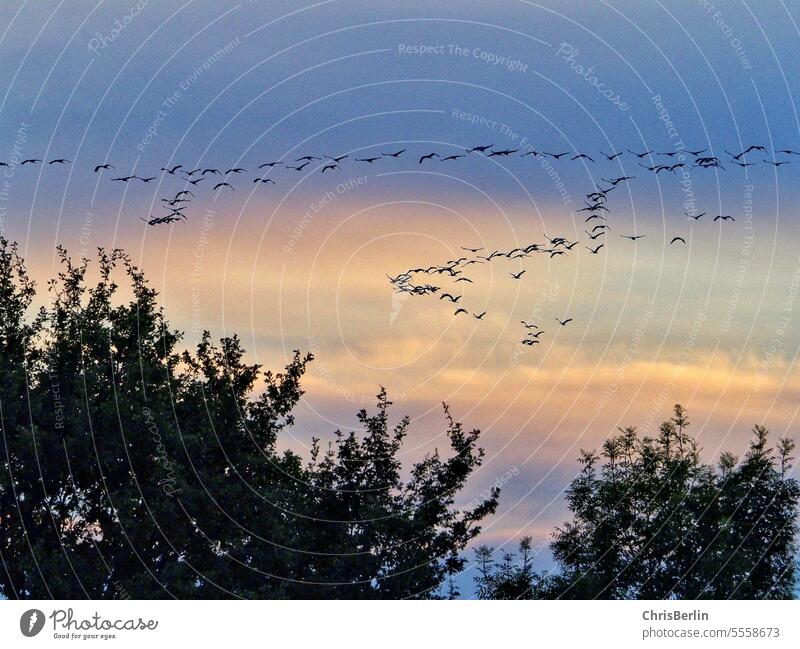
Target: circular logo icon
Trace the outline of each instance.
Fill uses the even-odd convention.
[[[31,609],[24,612],[20,619],[20,629],[23,635],[27,637],[32,637],[37,635],[42,629],[45,623],[45,615],[41,610],[35,609]]]

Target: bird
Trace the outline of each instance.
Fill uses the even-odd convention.
[[[178,192],[175,196],[176,199],[179,198],[184,195],[188,195],[194,197],[194,194],[189,190],[183,190]]]
[[[542,330],[540,330],[536,332],[528,332],[527,335],[533,338],[538,338],[538,337],[546,332]]]
[[[603,247],[604,247],[604,244],[600,243],[597,247],[593,249],[589,247],[585,247],[593,254],[598,254],[599,250]]]
[[[204,177],[202,177],[192,180],[187,180],[188,183],[193,185],[195,186],[197,185],[205,179]]]
[[[125,176],[127,177],[122,177],[114,178],[110,179],[113,181],[117,181],[128,182],[132,179],[136,177],[137,176]]]
[[[206,168],[208,169],[204,169],[201,173],[202,177],[209,173],[217,175],[222,175],[222,173],[220,170],[211,168]]]
[[[469,313],[466,309],[462,308],[460,308],[456,310],[453,315],[456,316],[461,313],[469,314]]]
[[[484,316],[485,316],[487,312],[485,311],[480,314],[472,314],[475,319],[482,320]]]
[[[21,162],[20,166],[23,166],[27,164],[33,164],[38,163],[43,161],[40,159],[26,159]]]
[[[390,157],[397,158],[403,153],[407,150],[405,148],[394,153],[382,153],[381,155],[385,157]]]
[[[483,250],[485,248],[481,247],[477,248],[473,248],[465,247],[461,246],[460,248],[463,250],[470,252],[474,254]]]
[[[135,178],[145,183],[147,183],[151,181],[156,179],[156,177],[149,177],[145,178],[143,177],[133,176],[133,178]]]
[[[708,150],[706,149],[701,149],[703,150],[693,151],[687,150],[686,152],[696,157]]]
[[[520,343],[525,345],[532,346],[535,344],[540,344],[538,343],[542,342],[537,339],[524,339],[520,341]]]
[[[678,236],[676,236],[670,241],[670,245],[671,245],[679,241],[685,244],[687,242],[682,237]]]
[[[465,157],[464,155],[451,155],[439,159],[442,161],[454,160]]]
[[[593,158],[592,158],[587,154],[581,153],[576,155],[570,159],[572,161],[580,159],[587,159],[592,162],[595,162]]]
[[[770,164],[776,167],[778,167],[783,165],[790,164],[790,162],[788,161],[778,161],[768,160],[764,159],[763,162],[766,163]]]
[[[227,187],[234,191],[236,191],[235,190],[231,184],[227,182],[221,182],[217,184],[213,187],[214,192],[215,191],[221,189],[224,187]]]
[[[270,178],[257,178],[252,182],[257,183],[267,184],[268,183],[275,184],[274,180]]]
[[[601,153],[608,161],[612,161],[623,154],[623,152],[615,153],[611,155],[605,153],[601,151]]]
[[[307,155],[294,160],[297,162],[305,161],[309,162],[321,159],[317,157],[312,155]]]
[[[440,296],[440,300],[444,299],[448,299],[453,303],[458,303],[458,301],[464,296],[458,295],[460,296],[453,296],[452,294],[448,293],[444,293]]]
[[[513,279],[518,280],[520,279],[522,275],[527,271],[525,270],[523,270],[516,274],[514,273],[509,273]]]
[[[302,171],[309,163],[310,165],[310,161],[306,161],[301,165],[295,167],[293,166],[287,166],[287,168],[295,170],[299,172],[303,172]]]
[[[562,320],[556,317],[556,321],[562,326],[566,326],[569,322],[573,321],[572,317],[567,319],[562,321]]]
[[[621,235],[623,234],[619,235],[623,238],[625,238],[629,239],[633,241],[636,241],[637,239],[645,237],[647,235]]]
[[[470,279],[466,277],[461,277],[457,279],[456,278],[455,282],[463,282],[474,283],[473,280]]]
[[[419,160],[418,164],[420,164],[425,160],[429,160],[440,156],[436,153],[429,153],[431,154],[427,154],[420,157]]]
[[[595,240],[601,236],[605,235],[607,233],[603,230],[599,231],[601,232],[595,233],[590,233],[587,231],[585,231],[591,240]]]
[[[628,148],[628,152],[641,159],[653,153],[654,152],[650,150],[643,152],[645,153],[638,153],[634,152],[629,149]]]
[[[564,156],[568,154],[570,152],[565,152],[557,154],[542,151],[543,155],[546,155],[551,157],[557,160]]]
[[[260,169],[265,167],[269,167],[271,168],[277,165],[285,164],[281,161],[275,161],[273,162],[269,162],[261,164],[258,168]],[[334,159],[334,160],[338,162],[338,160]]]
[[[527,323],[524,319],[520,321],[526,329],[529,329],[534,328],[539,329],[539,327],[535,324],[531,323]]]
[[[103,165],[99,165],[95,166],[94,171],[96,174],[99,170],[103,169],[107,170],[114,169],[116,168],[112,165],[108,164],[101,164]]]
[[[224,172],[224,175],[227,175],[233,173],[237,174],[246,172],[246,169],[242,168],[231,168]]]
[[[490,144],[491,145],[480,146],[478,146],[471,148],[465,150],[469,153],[476,152],[484,153],[492,147],[494,146],[494,144]]]
[[[54,159],[48,162],[49,165],[56,164],[67,164],[71,162],[70,160],[64,159]]]
[[[729,215],[718,215],[712,220],[716,221],[720,220],[727,221],[735,221],[735,218]]]
[[[179,164],[171,168],[161,168],[161,170],[166,172],[169,174],[173,175],[175,174],[177,170],[182,168],[182,164]]]
[[[356,161],[365,162],[370,163],[371,164],[380,159],[380,155],[376,157],[372,157],[360,159],[356,159]]]
[[[684,212],[685,215],[694,220],[697,221],[703,216],[707,213],[705,212],[701,213],[695,216],[688,213],[689,212]]]
[[[487,157],[495,157],[499,156],[506,157],[513,153],[517,152],[517,149],[511,150],[513,149],[504,149],[506,150],[491,151]]]
[[[322,167],[321,173],[325,173],[327,171],[332,170],[339,169],[338,165],[334,163],[330,164],[329,164]]]

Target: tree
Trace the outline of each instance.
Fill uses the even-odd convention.
[[[549,578],[545,591],[547,597],[586,598],[792,598],[796,575],[798,482],[788,476],[793,442],[781,440],[776,451],[768,446],[768,430],[756,425],[750,449],[741,463],[726,452],[716,468],[700,463],[697,443],[685,432],[689,423],[683,407],[675,405],[673,418],[661,426],[658,439],[640,438],[632,427],[606,442],[600,455],[583,453],[581,474],[571,483],[567,496],[574,520],[556,529],[551,547],[561,572]]]
[[[478,549],[478,596],[487,600],[524,597],[587,599],[600,598],[629,599],[709,598],[773,599],[793,597],[797,573],[798,482],[789,476],[795,443],[782,438],[774,449],[769,446],[767,429],[756,425],[750,447],[741,462],[729,453],[723,453],[716,468],[700,462],[697,443],[688,433],[689,419],[681,405],[675,405],[673,418],[661,425],[657,439],[639,438],[634,428],[620,429],[620,434],[606,441],[599,454],[583,451],[580,458],[581,469],[566,493],[573,520],[556,529],[550,546],[558,568],[547,575],[534,573],[529,556],[521,545],[521,560],[507,554],[499,565],[493,563],[491,549]]]
[[[96,271],[85,261],[76,264],[60,249],[61,272],[49,283],[49,304],[32,315],[36,288],[14,246],[0,238],[0,571],[0,594],[9,598],[219,597],[337,597],[382,598],[437,597],[463,563],[461,553],[480,531],[480,521],[496,509],[498,490],[472,509],[460,510],[453,503],[483,458],[478,431],[467,432],[445,411],[448,456],[433,452],[411,467],[406,481],[399,457],[410,420],[390,425],[390,400],[381,389],[375,413],[359,412],[360,432],[339,433],[325,448],[316,439],[308,462],[296,453],[277,450],[281,432],[295,423],[291,413],[303,395],[301,381],[312,356],[295,353],[283,372],[274,374],[246,361],[246,353],[236,335],[214,343],[207,331],[194,351],[179,351],[181,333],[170,328],[142,272],[120,251],[99,252]],[[121,299],[117,278],[121,275],[130,297]],[[99,276],[91,285],[87,274]]]
[[[531,537],[523,537],[519,543],[519,560],[514,553],[504,553],[499,564],[494,562],[493,558],[494,548],[486,546],[479,546],[475,552],[478,569],[478,574],[475,580],[478,599],[510,600],[523,599],[533,599],[538,598],[542,577],[533,571],[533,559],[531,549]]]

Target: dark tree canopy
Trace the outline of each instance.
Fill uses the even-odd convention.
[[[762,426],[755,426],[749,449],[741,461],[724,452],[716,468],[700,462],[698,444],[687,434],[688,418],[683,408],[676,404],[673,418],[662,424],[657,439],[641,438],[632,427],[621,430],[619,435],[606,441],[600,453],[583,452],[580,462],[583,467],[568,489],[567,500],[574,519],[556,529],[550,546],[559,569],[549,576],[534,573],[524,545],[521,565],[508,558],[498,567],[490,565],[477,578],[480,596],[494,597],[506,593],[547,598],[682,599],[793,599],[797,572],[798,481],[788,476],[794,443],[782,438],[773,449],[768,442],[768,431]],[[478,564],[485,566],[491,550],[482,547],[478,554]]]
[[[61,271],[49,286],[48,305],[31,314],[37,291],[14,247],[0,238],[0,561],[0,595],[11,598],[105,598],[122,597],[389,598],[438,597],[449,577],[463,568],[462,550],[478,534],[480,521],[496,508],[498,491],[472,509],[458,510],[453,502],[483,458],[476,431],[466,432],[444,409],[449,454],[432,453],[403,473],[398,457],[410,421],[390,425],[390,402],[382,389],[374,412],[360,411],[361,432],[338,433],[328,445],[316,440],[309,459],[276,447],[281,430],[293,424],[292,412],[302,395],[301,380],[311,356],[297,353],[282,373],[274,374],[249,363],[236,335],[214,343],[207,332],[193,352],[179,352],[180,333],[170,328],[142,274],[122,252],[100,252],[96,270],[60,251]],[[113,278],[124,278],[122,291]]]

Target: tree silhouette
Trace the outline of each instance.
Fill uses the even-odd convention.
[[[492,556],[485,548],[478,552],[479,574],[477,581],[479,596],[488,598],[523,597],[529,592],[541,598],[614,599],[709,598],[769,599],[793,598],[797,571],[797,529],[800,486],[788,475],[794,443],[782,438],[774,449],[769,447],[767,429],[757,425],[748,451],[740,462],[728,452],[723,454],[716,468],[700,462],[697,444],[687,431],[689,420],[683,407],[675,405],[673,418],[661,425],[657,439],[640,438],[632,427],[605,442],[600,453],[581,452],[581,471],[567,490],[567,502],[574,518],[554,531],[551,549],[559,569],[546,577],[533,572],[527,554],[518,565],[508,555],[499,568],[486,561]],[[519,585],[520,577],[529,587]]]
[[[301,379],[312,356],[296,353],[283,372],[274,374],[248,362],[236,335],[214,343],[207,331],[193,352],[178,350],[182,334],[170,328],[142,272],[120,251],[100,252],[96,270],[85,261],[76,264],[60,249],[61,271],[49,284],[49,303],[31,314],[37,293],[15,246],[0,238],[0,562],[0,594],[8,598],[219,597],[290,598],[427,598],[440,596],[449,578],[463,567],[462,551],[479,532],[481,520],[496,509],[498,490],[470,510],[458,510],[453,502],[483,458],[476,431],[467,432],[444,410],[450,454],[431,453],[410,468],[404,481],[399,456],[410,420],[390,425],[390,400],[381,389],[375,413],[359,412],[361,432],[337,433],[331,443],[314,442],[308,462],[296,453],[278,450],[279,434],[294,423],[292,412],[302,396]],[[114,277],[124,277],[123,291]]]

